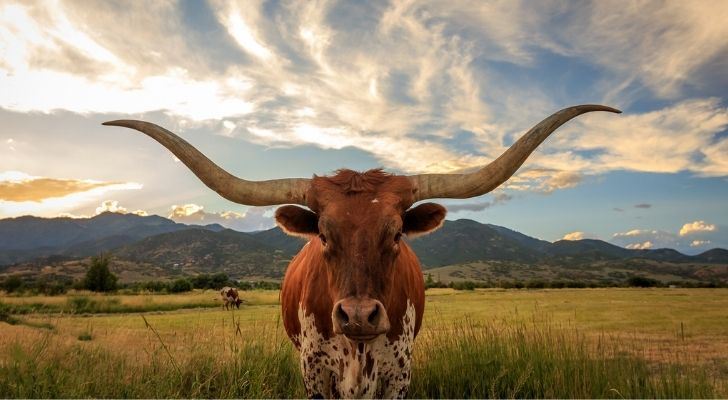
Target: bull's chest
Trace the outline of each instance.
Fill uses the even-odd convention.
[[[328,398],[400,398],[405,396],[410,380],[410,363],[415,332],[415,307],[408,301],[407,310],[402,320],[403,332],[396,340],[392,341],[382,336],[369,343],[353,343],[342,335],[336,335],[326,340],[316,328],[316,322],[313,314],[307,315],[303,308],[299,307],[298,313],[301,329],[298,339],[304,382],[309,397],[322,396]]]

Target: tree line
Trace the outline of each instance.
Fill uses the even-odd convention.
[[[273,290],[280,290],[280,283],[267,281],[238,281],[231,279],[226,273],[200,274],[190,277],[182,277],[172,280],[158,280],[120,284],[116,275],[109,269],[110,259],[107,255],[92,257],[84,278],[75,281],[68,277],[41,277],[34,280],[12,275],[0,281],[0,289],[7,293],[26,292],[53,295],[63,294],[72,289],[99,292],[112,292],[120,290],[131,293],[147,292],[164,293],[180,293],[198,289],[219,289],[225,286],[232,286],[242,290],[268,289]],[[474,281],[467,280],[447,283],[435,280],[432,274],[425,273],[425,288],[452,288],[458,290],[473,290],[477,288],[530,289],[590,288],[613,287],[654,287],[721,288],[728,287],[728,283],[717,281],[706,282],[680,281],[664,282],[639,275],[630,276],[623,280],[597,281],[547,280],[540,279],[522,280]]]
[[[83,278],[75,281],[68,277],[42,277],[35,279],[23,279],[17,275],[8,276],[0,282],[0,289],[8,293],[29,292],[50,295],[57,295],[66,293],[69,289],[82,290],[88,290],[94,292],[113,292],[121,290],[132,293],[143,292],[168,293],[179,293],[186,292],[196,289],[219,289],[225,286],[233,286],[243,290],[266,289],[280,289],[280,284],[276,282],[260,281],[238,281],[231,279],[226,273],[200,274],[190,277],[183,277],[172,280],[157,280],[119,284],[118,277],[109,269],[110,259],[107,255],[100,255],[92,258]]]
[[[724,288],[728,287],[728,283],[717,281],[702,282],[686,281],[672,281],[664,282],[651,278],[638,275],[630,276],[623,280],[603,281],[550,280],[539,279],[523,280],[514,279],[510,280],[484,281],[471,281],[471,280],[444,282],[434,279],[432,274],[425,274],[425,285],[427,289],[434,288],[451,288],[457,290],[472,290],[480,288],[525,289],[552,289],[575,288],[597,288],[620,287],[636,287],[640,288],[657,287],[705,288]]]

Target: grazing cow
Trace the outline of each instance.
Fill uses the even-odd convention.
[[[230,305],[235,305],[238,309],[242,301],[239,297],[238,291],[236,288],[226,287],[228,286],[222,288],[220,292],[223,303],[223,308],[228,310]]]
[[[158,126],[144,121],[123,120],[104,123],[139,130],[161,143],[186,165],[208,186],[230,201],[253,206],[299,204],[309,208],[287,205],[279,208],[275,215],[278,225],[287,233],[307,238],[308,242],[289,265],[283,283],[281,298],[284,325],[288,335],[300,352],[300,362],[308,397],[405,397],[409,385],[412,345],[422,323],[424,307],[424,281],[418,260],[405,239],[431,232],[442,224],[446,211],[440,204],[424,203],[411,207],[418,201],[436,198],[469,198],[488,193],[510,178],[533,151],[557,128],[574,117],[590,111],[620,112],[612,108],[596,105],[582,105],[561,110],[536,125],[493,162],[471,173],[457,174],[425,174],[410,176],[391,175],[380,170],[372,170],[362,173],[342,169],[332,176],[315,176],[311,179],[283,179],[263,181],[246,181],[226,172],[181,138]]]

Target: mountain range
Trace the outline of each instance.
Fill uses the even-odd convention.
[[[20,273],[25,274],[77,275],[83,272],[87,257],[104,252],[112,253],[114,262],[113,267],[123,280],[146,280],[224,271],[234,278],[281,279],[289,260],[304,244],[304,240],[286,235],[278,228],[249,233],[233,231],[216,224],[203,226],[181,224],[159,216],[107,213],[85,219],[23,217],[0,220],[0,274]],[[532,277],[534,271],[546,271],[535,276],[567,277],[580,276],[593,279],[617,278],[637,272],[654,275],[663,280],[675,279],[728,281],[728,249],[713,249],[692,257],[670,249],[630,250],[599,240],[582,240],[549,242],[531,237],[504,227],[463,219],[447,222],[436,232],[410,241],[421,262],[426,273],[435,273],[446,280],[469,279],[477,280]]]

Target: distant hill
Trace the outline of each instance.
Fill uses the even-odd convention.
[[[44,218],[28,216],[0,220],[0,265],[12,264],[50,255],[85,256],[93,255],[135,242],[146,237],[187,229],[191,227],[156,215],[144,216],[106,212],[90,218]],[[226,229],[216,223],[202,228],[214,231]]]
[[[128,261],[164,266],[179,273],[191,275],[203,273],[225,272],[234,277],[253,276],[271,278],[281,278],[289,260],[295,252],[278,249],[259,240],[252,234],[239,232],[227,229],[217,232],[196,228],[152,236],[114,250],[113,254],[116,258]]]
[[[621,259],[630,257],[637,254],[632,251],[600,240],[588,239],[582,240],[560,240],[553,243],[543,249],[544,253],[556,259],[575,261],[592,261]]]
[[[715,263],[724,263],[728,264],[728,250],[719,248],[715,248],[695,256],[696,259],[702,262]]]
[[[493,259],[524,262],[535,262],[539,257],[539,253],[511,235],[505,235],[490,226],[475,221],[462,219],[455,221],[446,221],[441,228],[431,234],[408,241],[419,257],[424,268],[463,263],[471,261]]]
[[[115,271],[125,279],[154,279],[210,272],[225,272],[236,278],[252,278],[281,279],[289,261],[306,242],[302,239],[286,235],[278,228],[244,234],[215,225],[202,227],[185,225],[157,216],[142,217],[135,215],[105,213],[95,217],[86,219],[24,217],[0,220],[0,266],[0,274],[16,273],[31,274],[39,273],[77,276],[84,271],[85,258],[105,250],[113,255]],[[446,221],[438,231],[424,237],[408,240],[420,259],[423,270],[445,276],[449,279],[495,279],[499,277],[550,277],[554,279],[607,279],[620,280],[633,273],[648,274],[664,281],[676,279],[701,280],[728,280],[728,249],[714,249],[695,256],[688,256],[671,249],[630,250],[599,240],[558,241],[553,243],[537,239],[503,227],[463,219],[455,221]]]

